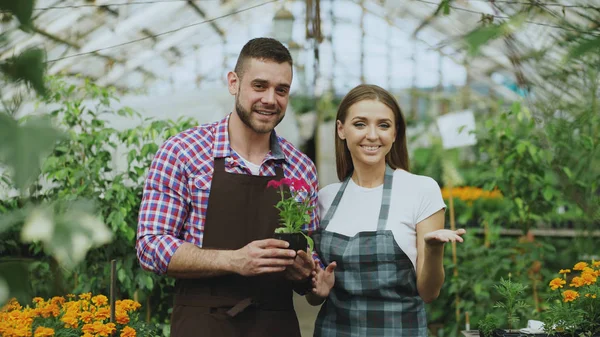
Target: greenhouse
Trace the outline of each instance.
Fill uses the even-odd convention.
[[[600,336],[600,37],[600,2],[591,0],[0,0],[0,333],[0,337],[35,336],[282,336]]]

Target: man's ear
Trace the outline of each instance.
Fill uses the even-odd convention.
[[[227,77],[228,89],[231,95],[236,95],[239,91],[240,80],[238,76],[235,72],[231,71],[227,73]]]

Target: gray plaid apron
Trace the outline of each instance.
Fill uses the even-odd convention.
[[[386,166],[381,207],[376,232],[361,232],[351,237],[325,230],[334,215],[350,178],[344,181],[327,213],[321,222],[319,230],[313,234],[316,250],[326,265],[335,260],[338,264],[335,273],[335,285],[326,301],[321,308],[315,324],[315,337],[343,336],[354,336],[385,337],[391,336],[414,337],[427,337],[426,315],[424,303],[418,294],[416,284],[416,274],[411,261],[397,244],[391,231],[385,230],[390,206],[391,192],[394,170]]]

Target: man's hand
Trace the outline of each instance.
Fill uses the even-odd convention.
[[[290,280],[295,281],[302,281],[307,280],[313,271],[315,267],[315,263],[311,255],[304,251],[300,250],[296,253],[292,251],[293,254],[296,255],[295,259],[293,260],[293,264],[289,265],[285,270],[285,277]]]
[[[253,276],[261,274],[281,272],[287,269],[286,267],[293,265],[296,253],[292,250],[286,248],[290,245],[285,241],[273,239],[266,239],[254,241],[239,249],[232,252],[230,261],[232,271],[244,276]]]

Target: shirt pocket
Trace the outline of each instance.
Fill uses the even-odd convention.
[[[207,199],[209,195],[211,186],[212,179],[212,175],[196,175],[198,176],[191,177],[188,183],[191,196],[191,200],[190,201],[192,205],[199,205],[207,203]]]

